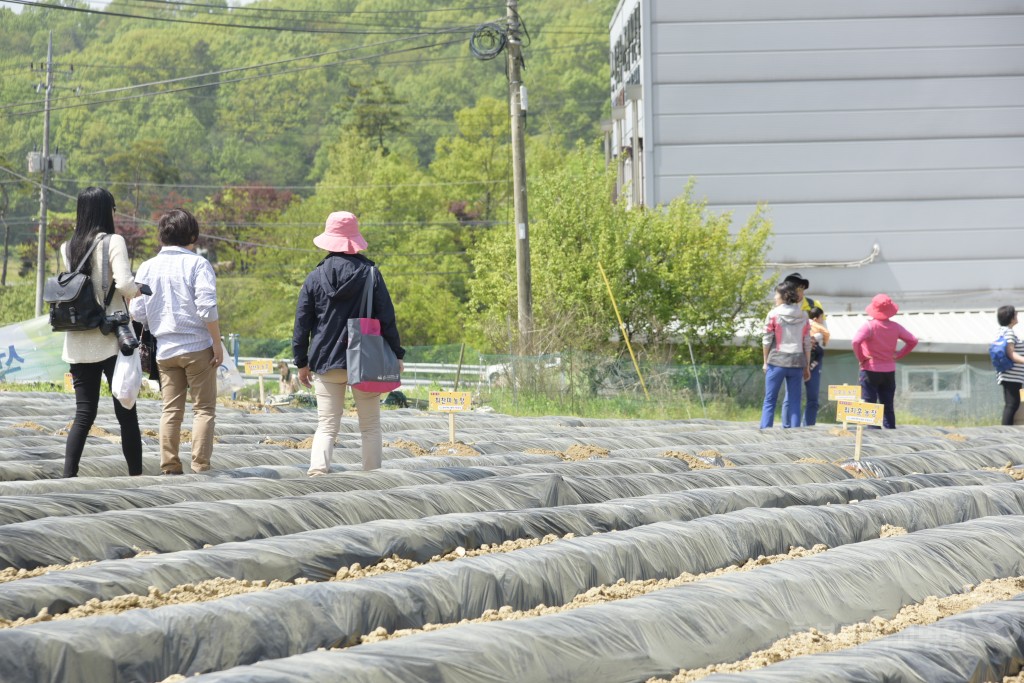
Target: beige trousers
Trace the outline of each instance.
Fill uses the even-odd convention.
[[[332,369],[321,375],[314,375],[314,384],[317,400],[318,424],[312,443],[309,474],[324,474],[330,471],[331,458],[343,413],[347,384],[347,369]],[[365,392],[353,389],[361,438],[363,470],[380,469],[382,456],[382,435],[380,419],[380,394]]]
[[[160,373],[163,408],[160,423],[161,472],[166,473],[182,473],[182,465],[178,453],[187,392],[190,392],[193,404],[192,447],[192,472],[209,471],[213,445],[217,391],[217,367],[211,364],[214,351],[210,348],[203,351],[188,353],[157,362]]]

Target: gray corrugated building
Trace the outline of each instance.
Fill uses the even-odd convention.
[[[1024,306],[1020,281],[1024,276],[1024,0],[714,0],[622,0],[611,23],[613,125],[609,135],[609,158],[619,167],[620,187],[634,202],[652,206],[669,202],[694,178],[696,198],[706,198],[713,211],[731,210],[740,225],[759,202],[768,205],[776,234],[769,258],[781,272],[801,271],[830,312],[860,312],[873,294],[886,291],[907,311],[989,311],[1006,302]]]

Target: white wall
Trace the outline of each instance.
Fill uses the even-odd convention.
[[[994,307],[1024,293],[1024,0],[713,0],[643,0],[645,37],[643,60],[646,145],[652,179],[647,185],[645,203],[652,206],[673,199],[692,176],[697,194],[718,210],[731,210],[741,223],[759,201],[768,204],[776,236],[770,258],[785,272],[797,269],[812,281],[812,292],[828,301],[856,301],[884,290],[922,310],[958,305]],[[866,258],[876,243],[882,252],[872,264],[860,268],[814,267],[813,263],[846,263]]]

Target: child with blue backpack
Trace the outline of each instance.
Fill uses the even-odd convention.
[[[1015,307],[1011,305],[1003,305],[997,311],[997,321],[1000,326],[999,337],[1005,341],[1004,350],[1004,356],[1013,364],[1007,369],[1000,371],[1001,364],[997,366],[997,383],[1002,385],[1004,396],[1004,408],[1002,418],[1002,425],[1013,425],[1015,415],[1020,406],[1021,399],[1020,395],[1021,389],[1024,384],[1024,341],[1019,340],[1012,328],[1018,323]],[[995,366],[997,358],[992,358]]]

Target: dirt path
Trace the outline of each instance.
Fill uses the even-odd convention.
[[[63,613],[52,615],[45,609],[33,617],[10,620],[0,619],[0,628],[14,628],[49,621],[58,621],[104,615],[113,615],[136,609],[149,609],[167,606],[211,601],[234,595],[284,588],[316,582],[303,578],[292,581],[253,581],[230,578],[216,578],[194,584],[183,584],[165,591],[151,586],[147,595],[127,594],[107,600],[92,599]],[[539,539],[522,539],[496,544],[484,544],[475,549],[457,548],[450,553],[432,557],[429,562],[453,561],[466,557],[509,552],[551,543],[561,538],[552,534]],[[407,570],[422,565],[418,562],[393,556],[373,565],[364,568],[357,563],[339,569],[331,581],[351,580]],[[29,574],[37,576],[52,571],[66,570],[95,563],[85,562],[71,565],[38,568],[16,578],[27,578]],[[575,536],[570,533],[563,538],[570,539]],[[18,572],[26,570],[9,570]]]
[[[96,563],[96,561],[79,561],[64,565],[52,565],[34,568],[30,570],[26,569],[6,568],[0,571],[0,584],[27,578],[30,578],[43,575],[51,572],[71,570],[91,565]]]
[[[578,444],[572,444],[565,451],[561,451],[542,449],[538,448],[526,449],[523,453],[530,454],[552,455],[558,457],[564,461],[584,461],[596,458],[606,458],[610,455],[610,450],[606,448],[594,445]]]
[[[816,545],[813,549],[793,548],[789,553],[748,559],[742,566],[736,565],[697,575],[686,573],[672,579],[653,579],[628,582],[623,578],[614,584],[594,587],[578,595],[570,602],[562,606],[548,606],[541,604],[529,610],[514,610],[510,605],[485,611],[480,618],[464,619],[458,623],[427,624],[419,629],[402,629],[389,633],[383,626],[361,638],[361,643],[372,643],[466,624],[525,619],[567,611],[597,604],[636,597],[657,591],[732,573],[752,570],[767,565],[817,554],[827,550],[825,545]]]

